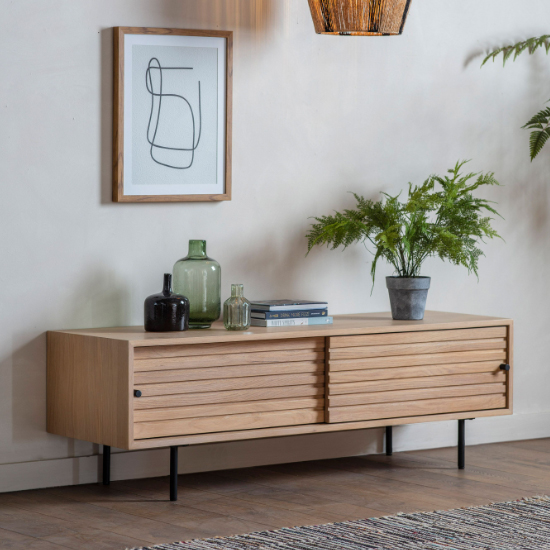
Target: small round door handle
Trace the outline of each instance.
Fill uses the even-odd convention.
[[[142,396],[142,392],[139,390],[134,390],[134,397],[138,398]]]
[[[501,364],[500,367],[501,370],[506,371],[510,371],[511,368],[509,364]]]

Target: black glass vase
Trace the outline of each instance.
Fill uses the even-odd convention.
[[[153,295],[146,298],[144,305],[144,322],[145,330],[151,332],[187,331],[189,327],[189,300],[184,296],[172,293],[171,285],[172,279],[172,274],[164,274],[164,287],[162,293]]]

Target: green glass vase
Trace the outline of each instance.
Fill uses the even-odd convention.
[[[251,304],[243,295],[243,284],[231,284],[231,297],[226,300],[224,304],[224,325],[227,330],[245,330],[249,328],[251,323]]]
[[[173,269],[173,289],[176,294],[181,294],[187,297],[190,303],[189,322],[189,328],[210,328],[211,324],[219,318],[221,313],[221,266],[206,254],[206,240],[189,240],[189,252],[187,256],[176,262]]]

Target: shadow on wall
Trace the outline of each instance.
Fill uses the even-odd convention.
[[[241,250],[241,255],[233,258],[235,265],[239,265],[241,273],[255,274],[255,278],[261,280],[263,288],[269,288],[270,296],[254,296],[255,290],[250,284],[252,292],[245,290],[245,295],[250,299],[274,299],[283,295],[288,299],[300,294],[300,280],[303,276],[304,239],[301,234],[294,234],[290,240],[286,234],[284,241],[279,242],[275,236],[262,242],[261,246],[256,249],[246,248]]]
[[[203,0],[199,3],[194,0],[176,0],[164,3],[162,10],[163,14],[169,20],[174,22],[173,26],[181,28],[191,28],[185,25],[193,24],[193,28],[207,28],[240,31],[252,31],[256,33],[265,32],[268,28],[275,5],[282,0]]]
[[[0,364],[2,370],[11,368],[12,390],[12,441],[21,443],[37,441],[44,437],[46,429],[46,369],[47,339],[46,334],[25,333],[14,336],[12,357]],[[91,273],[67,292],[68,296],[64,306],[60,304],[57,316],[65,325],[59,329],[94,326],[112,326],[129,325],[131,297],[126,284],[118,279],[111,270],[97,270]],[[64,438],[67,443],[67,456],[73,457],[78,455],[74,440]],[[82,289],[86,289],[86,300],[82,299],[83,293]],[[79,473],[75,470],[75,480]]]
[[[37,336],[28,334],[16,339],[27,343],[20,345],[14,342],[11,364],[12,372],[12,440],[20,442],[31,442],[42,436],[46,427],[45,389],[46,385],[46,333]]]
[[[550,201],[550,190],[548,174],[550,174],[550,151],[543,150],[533,162],[541,165],[536,172],[530,171],[529,176],[526,171],[521,170],[522,166],[516,167],[510,167],[509,178],[514,184],[509,191],[510,195],[509,200],[513,207],[507,219],[513,226],[524,225],[530,240],[529,244],[538,256],[541,251],[547,249],[550,220],[550,214],[548,208]],[[525,136],[525,149],[526,165],[528,162],[528,132]]]
[[[513,125],[516,119],[511,117],[510,131],[518,132],[521,137],[523,145],[522,154],[524,161],[522,166],[510,166],[511,173],[515,175],[513,188],[511,189],[510,198],[514,207],[514,217],[522,217],[516,221],[525,220],[529,227],[533,245],[540,250],[540,247],[547,248],[548,232],[550,221],[550,213],[548,208],[550,196],[549,176],[550,170],[550,147],[548,143],[531,164],[529,160],[529,143],[530,131],[519,127],[527,122],[533,116],[541,110],[547,107],[546,99],[550,92],[550,59],[540,51],[531,56],[525,53],[514,63],[525,63],[529,68],[529,79],[527,85],[527,91],[519,117],[519,123],[517,129]],[[508,63],[504,70],[512,70]],[[537,170],[529,169],[536,164]]]
[[[277,0],[202,0],[198,2],[194,0],[171,0],[158,3],[153,18],[143,23],[149,26],[167,27],[189,29],[233,30],[235,45],[241,38],[257,39],[263,36],[269,28],[269,22],[273,20],[273,13]],[[112,140],[113,122],[112,118],[113,104],[113,32],[110,27],[100,32],[100,48],[101,70],[100,78],[101,88],[101,112],[99,116],[101,123],[100,139],[101,165],[101,177],[100,200],[101,204],[112,204]]]

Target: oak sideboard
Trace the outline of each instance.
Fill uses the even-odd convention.
[[[392,454],[392,426],[443,420],[458,420],[458,468],[464,468],[465,419],[512,414],[513,346],[513,324],[511,319],[427,311],[423,321],[393,321],[389,312],[334,316],[334,325],[267,328],[252,327],[244,332],[227,332],[221,323],[215,323],[211,329],[172,333],[147,333],[140,327],[54,331],[48,332],[47,399],[47,432],[103,445],[103,483],[110,483],[110,446],[127,450],[171,447],[171,500],[177,500],[177,454],[179,446],[381,427],[386,427],[386,453]]]

